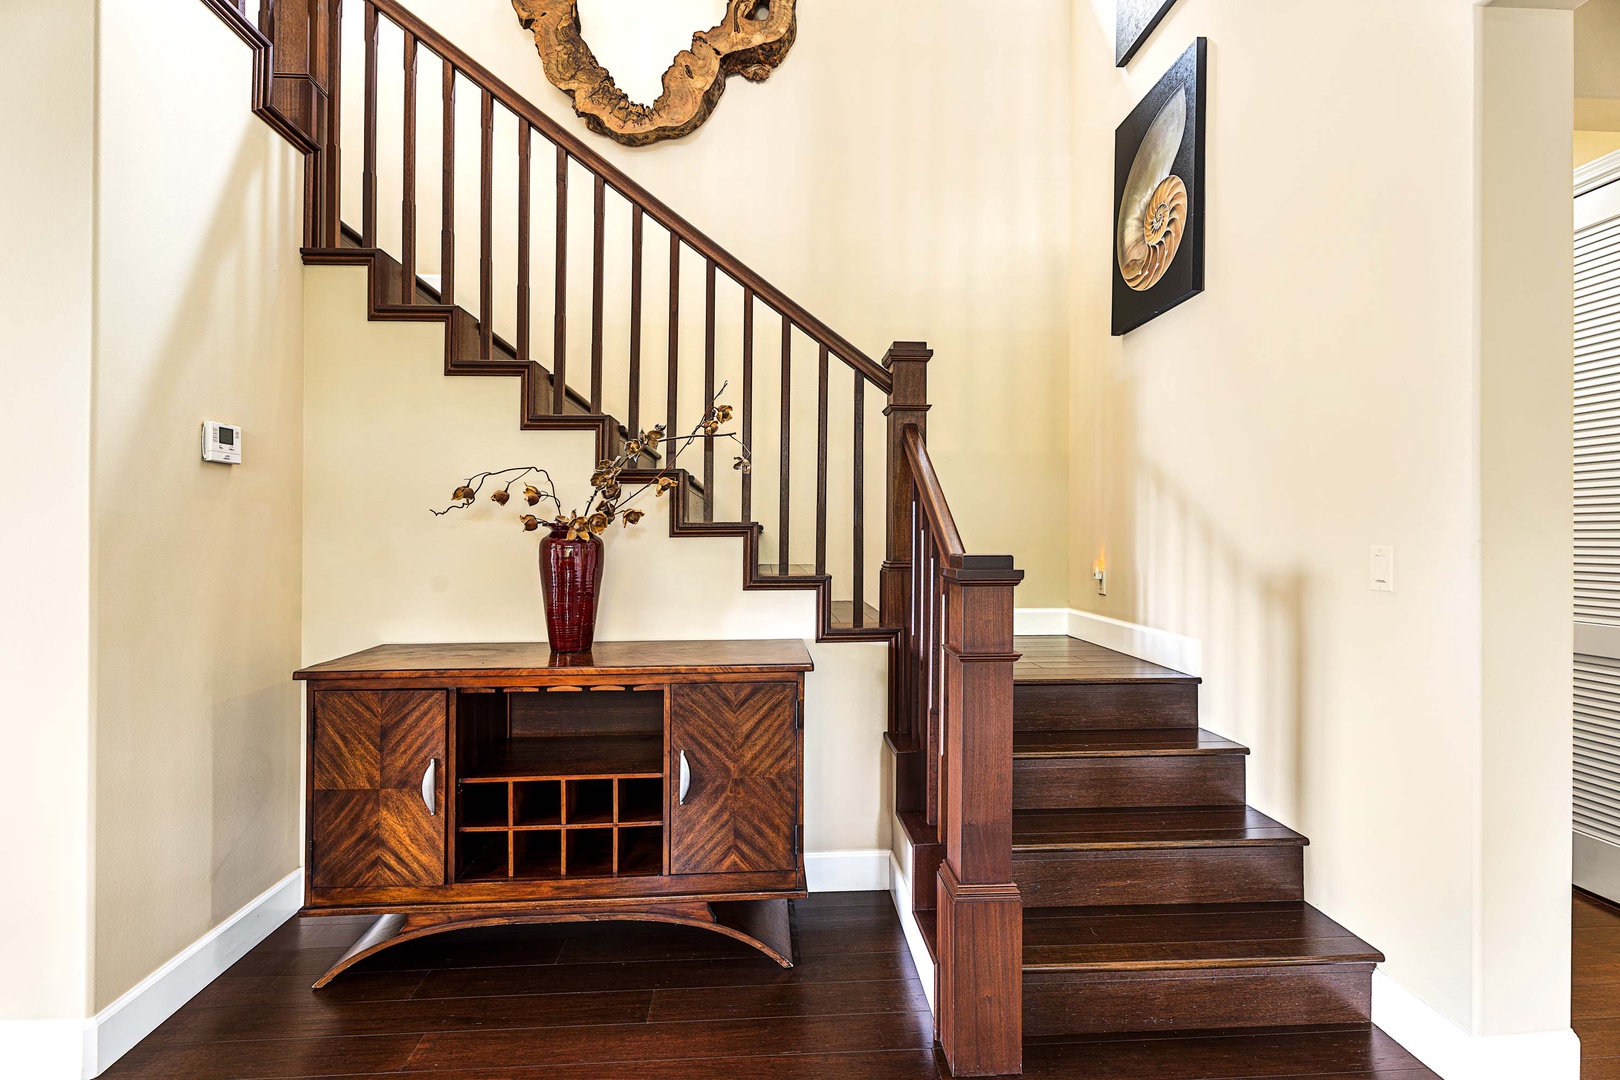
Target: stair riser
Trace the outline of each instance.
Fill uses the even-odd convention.
[[[1371,964],[1345,963],[1337,964],[1175,972],[1026,972],[1023,981],[1025,1036],[1254,1028],[1367,1023],[1370,1017]]]
[[[1177,757],[1023,759],[1014,761],[1014,809],[1085,809],[1119,807],[1198,806],[1242,806],[1245,802],[1245,759],[1238,755],[1202,755]]]
[[[1014,725],[1017,732],[1196,728],[1198,722],[1197,685],[1190,683],[1165,683],[1020,684],[1015,686]]]
[[[1101,906],[1233,903],[1296,901],[1303,899],[1303,849],[1296,846],[1189,848],[1139,851],[1043,852],[1014,852],[1014,877],[1027,907]]]

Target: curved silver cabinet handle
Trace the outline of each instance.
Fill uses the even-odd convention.
[[[437,758],[432,758],[429,763],[423,777],[421,787],[421,795],[431,817],[436,815],[436,784]]]
[[[691,782],[691,772],[685,751],[681,750],[679,757],[679,784],[678,805],[684,805],[688,794]]]

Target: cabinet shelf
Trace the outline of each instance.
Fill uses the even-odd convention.
[[[492,743],[459,779],[465,784],[567,779],[661,778],[663,774],[663,741],[660,735],[585,736],[513,738]]]

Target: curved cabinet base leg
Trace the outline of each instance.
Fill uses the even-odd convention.
[[[397,913],[381,915],[348,951],[313,984],[315,990],[325,987],[349,967],[392,946],[441,933],[478,927],[577,922],[624,921],[656,922],[697,927],[717,932],[749,945],[787,969],[793,966],[788,900],[771,900],[653,905],[605,911],[591,910],[504,911],[496,912],[444,912],[405,915]]]

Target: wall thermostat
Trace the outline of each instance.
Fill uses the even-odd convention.
[[[242,431],[241,427],[212,422],[204,422],[202,429],[202,456],[205,461],[229,464],[240,464],[242,460]]]

